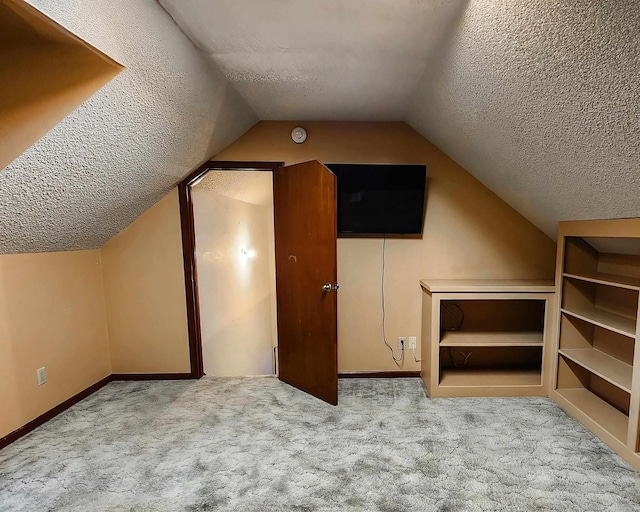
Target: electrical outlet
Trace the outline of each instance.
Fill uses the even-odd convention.
[[[46,367],[42,367],[42,368],[37,369],[37,381],[39,386],[45,384],[47,381],[47,376]]]
[[[415,350],[416,348],[417,341],[417,337],[409,337],[408,340],[409,346],[409,350]]]
[[[405,350],[406,344],[406,337],[399,337],[397,338],[398,348],[400,350]]]

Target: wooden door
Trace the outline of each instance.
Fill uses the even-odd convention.
[[[279,376],[280,380],[332,404],[337,405],[337,290],[336,239],[337,235],[336,176],[316,160],[304,163],[280,168],[274,171],[274,191],[275,237]]]

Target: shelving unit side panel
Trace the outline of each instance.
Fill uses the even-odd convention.
[[[555,301],[556,297],[554,293],[549,293],[546,297],[544,311],[544,324],[542,332],[542,366],[541,370],[542,376],[542,382],[545,392],[545,396],[549,396],[549,392],[554,381],[555,374],[553,361],[556,357],[557,349],[555,351],[553,346],[557,343],[556,326],[555,317],[557,308]]]
[[[629,411],[629,429],[627,443],[628,447],[634,452],[640,452],[640,322],[637,322],[636,329],[634,358],[633,363],[633,372],[631,390],[631,395]],[[640,312],[640,299],[639,297],[638,309]],[[640,459],[637,459],[639,465]]]
[[[559,359],[558,352],[560,344],[561,328],[561,318],[562,316],[561,307],[563,303],[563,285],[564,261],[566,249],[566,238],[563,234],[562,224],[560,225],[558,239],[556,264],[555,287],[555,293],[553,299],[553,304],[554,310],[551,316],[552,324],[546,326],[547,329],[552,328],[550,342],[547,346],[548,356],[550,362],[549,371],[550,375],[549,382],[549,396],[551,396],[551,392],[557,388],[558,384],[558,371]]]
[[[432,345],[434,341],[432,339],[432,295],[423,288],[422,299],[422,319],[421,342],[421,377],[427,389],[428,394],[431,396],[432,390],[431,375],[432,377]]]
[[[440,377],[440,358],[441,312],[441,306],[442,294],[433,294],[431,304],[431,344],[430,348],[431,366],[431,372],[430,381],[432,390],[436,390],[439,385]]]

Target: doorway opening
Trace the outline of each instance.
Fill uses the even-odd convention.
[[[275,374],[274,352],[277,342],[273,200],[273,178],[271,172],[244,170],[214,170],[192,185],[191,193],[194,213],[195,249],[199,295],[203,366],[205,374],[211,376],[239,376]]]
[[[245,292],[251,287],[251,277],[258,272],[253,260],[258,260],[258,250],[253,245],[251,236],[236,228],[236,239],[231,235],[225,235],[225,230],[231,231],[233,224],[231,216],[221,219],[207,218],[207,210],[218,208],[214,200],[206,201],[208,184],[226,181],[223,176],[205,181],[208,175],[220,172],[245,173],[263,173],[272,184],[274,170],[282,166],[282,162],[224,162],[208,161],[178,185],[182,233],[191,373],[192,378],[201,378],[205,373],[203,335],[203,323],[207,337],[208,357],[223,357],[233,354],[234,362],[224,371],[224,361],[211,362],[207,372],[230,371],[231,366],[236,369],[248,363],[241,362],[244,356],[250,355],[252,371],[263,371],[256,369],[269,367],[268,373],[273,373],[271,347],[269,355],[254,356],[238,342],[238,336],[252,332],[244,326],[245,318],[240,315],[225,315],[211,309],[221,305],[226,307],[226,297],[233,291],[233,301],[247,308],[255,297],[245,300],[237,289],[230,290],[239,284]],[[231,279],[220,271],[226,264],[228,272],[235,275],[236,282],[227,281],[229,289],[216,285],[214,294],[205,293],[206,310],[201,310],[201,294],[199,272],[203,273],[204,280],[208,283],[217,279]],[[264,330],[259,345],[263,350],[267,344],[265,337],[272,344],[276,343],[273,327]],[[200,249],[196,239],[196,223],[204,237]],[[207,247],[207,239],[215,239],[216,228],[219,235],[220,246],[216,247],[215,242]],[[226,178],[227,185],[221,188],[227,191],[242,187],[230,186],[234,179]],[[222,204],[241,200],[222,195]],[[274,323],[275,308],[269,307],[268,318]],[[240,327],[236,330],[224,326],[231,320]],[[262,278],[269,282],[269,265],[266,273]],[[256,309],[261,311],[264,319],[264,303]],[[271,230],[273,230],[273,207],[271,207]],[[196,209],[203,221],[196,222]],[[268,262],[268,249],[261,259]],[[244,205],[246,210],[252,210],[251,206]],[[273,245],[273,231],[271,231],[271,242]],[[208,191],[213,195],[220,192]],[[216,250],[224,246],[224,250]]]

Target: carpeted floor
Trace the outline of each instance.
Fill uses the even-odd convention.
[[[5,511],[435,511],[640,511],[640,475],[548,399],[534,398],[482,399],[427,399],[420,379],[352,379],[340,381],[339,407],[331,407],[270,377],[254,378],[205,378],[198,381],[114,382],[60,416],[0,452],[0,510]]]

